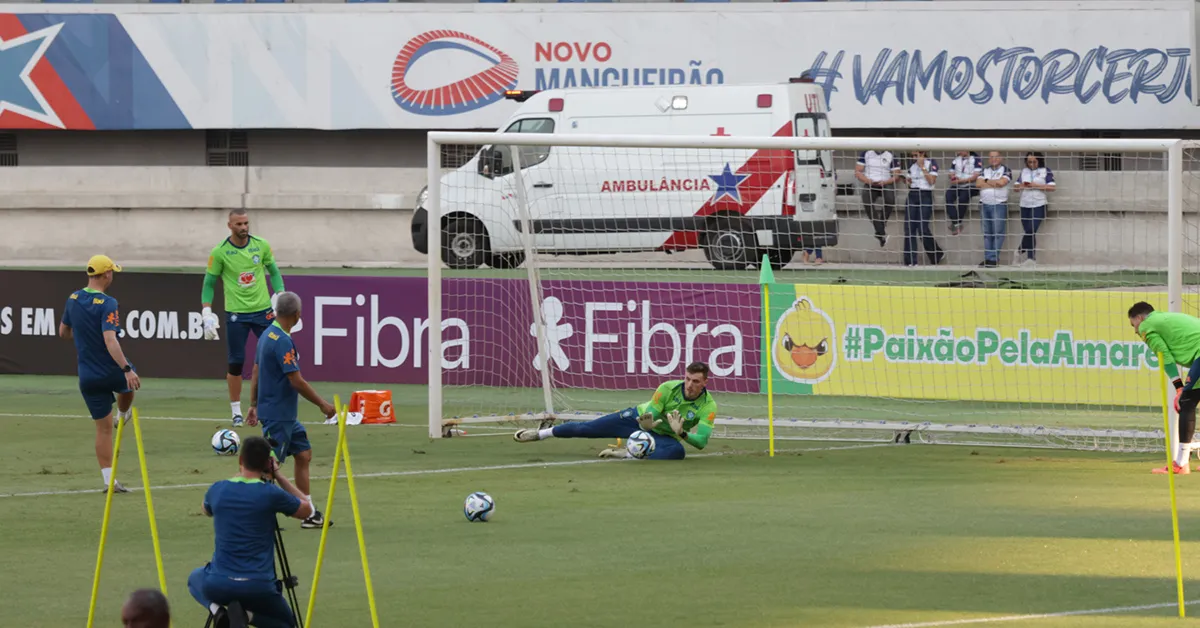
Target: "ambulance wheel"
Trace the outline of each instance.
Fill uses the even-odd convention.
[[[489,246],[488,237],[485,228],[481,222],[473,218],[455,218],[449,220],[443,230],[442,241],[442,257],[445,264],[452,269],[472,269],[480,267],[487,261]]]
[[[488,265],[496,269],[514,269],[520,267],[525,259],[525,253],[520,251],[507,253],[494,253],[488,256]]]
[[[753,234],[742,218],[737,216],[718,216],[708,222],[707,227],[702,237],[702,245],[706,258],[715,269],[729,271],[746,269],[753,261],[755,248],[751,244]]]

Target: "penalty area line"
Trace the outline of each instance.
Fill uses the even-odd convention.
[[[433,469],[422,469],[361,473],[355,475],[355,479],[421,476],[456,473],[529,469],[555,467],[577,466],[602,463],[633,462],[629,460],[599,459],[590,459],[550,462],[536,462]],[[0,498],[20,498],[88,494],[102,494],[105,489],[75,489],[13,493],[0,493]],[[204,488],[211,486],[212,482],[199,483],[173,484],[151,486],[152,491]],[[891,444],[868,444],[831,447],[824,447],[789,451],[830,451],[887,446]],[[694,454],[692,458],[701,458],[741,455],[753,452],[745,451]],[[312,476],[312,480],[329,480],[332,476]],[[139,492],[144,490],[140,487],[128,487],[130,492]],[[347,476],[343,473],[337,477],[343,479]]]
[[[1050,613],[1015,615],[981,618],[895,624],[874,625],[867,628],[930,628],[976,624],[1039,620],[1077,616],[1113,614],[1178,607],[1176,602],[1130,606],[1055,612]],[[1198,604],[1200,600],[1194,600],[1183,603],[1187,606]]]

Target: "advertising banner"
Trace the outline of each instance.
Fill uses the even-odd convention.
[[[285,4],[263,9],[179,5],[15,6],[0,17],[0,42],[12,59],[0,111],[1,128],[140,129],[160,128],[493,129],[505,124],[518,105],[502,98],[507,89],[652,87],[667,91],[695,86],[781,83],[807,70],[826,91],[835,128],[1068,129],[1200,129],[1200,112],[1191,102],[1192,3],[1154,0],[1142,2],[900,3],[751,3],[718,5],[556,4],[338,6]]]
[[[588,281],[545,281],[542,305],[555,386],[597,389],[652,389],[668,377],[681,376],[690,360],[704,360],[712,365],[714,391],[758,392],[761,336],[761,311],[758,286]],[[288,288],[302,295],[305,324],[294,336],[306,377],[314,380],[419,384],[427,382],[428,321],[425,278],[311,276],[288,278]],[[521,279],[444,279],[443,308],[443,382],[448,385],[540,387],[542,383],[528,283]]]
[[[1144,300],[1166,310],[1166,292],[1059,291],[818,285],[781,286],[771,292],[772,350],[776,393],[856,396],[912,399],[1146,406],[1161,405],[1158,362],[1129,325],[1126,312],[1133,303]]]
[[[682,376],[689,361],[704,360],[712,366],[714,391],[758,392],[762,314],[758,286],[594,281],[548,281],[543,287],[543,310],[555,386],[600,389],[652,389],[665,379]],[[302,325],[292,333],[306,378],[315,381],[426,384],[429,328],[424,277],[286,276],[286,287],[303,298]],[[446,279],[443,300],[443,381],[448,385],[539,387],[542,383],[528,283],[521,279]],[[225,322],[219,341],[204,341],[199,306],[201,275],[126,272],[119,274],[108,293],[120,302],[122,348],[144,377],[221,379],[226,369]],[[5,296],[0,303],[0,374],[76,374],[74,344],[56,337],[67,295],[87,284],[83,272],[35,271],[0,271]],[[253,356],[256,342],[251,336],[246,355]],[[223,313],[219,290],[214,310]]]

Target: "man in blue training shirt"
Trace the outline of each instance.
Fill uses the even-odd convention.
[[[104,293],[113,282],[114,274],[123,269],[107,256],[95,254],[87,264],[88,286],[68,296],[59,328],[60,338],[73,339],[77,352],[79,388],[96,427],[95,450],[106,491],[112,474],[113,432],[117,420],[129,421],[135,391],[140,387],[140,380],[132,365],[125,357],[117,338],[120,331],[120,316],[117,300]],[[118,482],[113,481],[113,491],[121,493],[129,491]],[[119,418],[111,416],[115,392]]]
[[[277,513],[302,520],[312,516],[312,503],[279,472],[278,462],[273,459],[270,445],[263,437],[249,437],[241,445],[238,476],[214,483],[207,491],[202,506],[204,513],[213,518],[215,540],[213,557],[206,566],[193,570],[186,584],[192,596],[215,616],[217,627],[229,626],[231,619],[228,615],[247,611],[250,625],[266,628],[290,628],[295,626],[295,619],[275,575],[274,561]],[[277,482],[278,486],[263,482],[264,478]],[[236,602],[232,612],[225,610]]]
[[[259,339],[251,389],[251,405],[246,420],[251,427],[262,421],[264,435],[271,443],[280,465],[290,456],[295,460],[295,483],[305,496],[310,496],[310,465],[312,453],[306,430],[298,419],[298,394],[317,406],[327,419],[335,414],[335,408],[321,397],[303,377],[300,372],[298,353],[289,334],[300,321],[301,301],[295,293],[283,292],[278,295],[274,321]],[[321,528],[324,524],[322,513],[318,510],[302,522],[301,527],[310,529]]]

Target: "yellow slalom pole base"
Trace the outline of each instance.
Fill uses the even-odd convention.
[[[774,365],[772,358],[772,348],[770,311],[769,284],[763,283],[763,298],[765,349],[764,367],[766,371],[768,406],[768,423],[769,457],[775,457],[774,411],[773,378]]]
[[[113,495],[113,488],[117,472],[120,446],[124,427],[124,422],[119,421],[114,445],[111,472],[107,489],[99,545],[88,613],[87,628],[93,628],[95,615],[101,573],[110,518]]]
[[[152,541],[161,592],[167,597],[167,584],[155,514],[152,500],[151,489],[142,434],[140,427],[138,410],[135,406],[132,410],[132,420],[136,441],[147,510]]]
[[[346,469],[347,481],[359,547],[372,624],[373,628],[379,628],[377,609],[370,572],[362,523],[352,470],[350,454],[348,446],[348,441],[341,437],[340,442]]]
[[[311,628],[311,624],[323,561],[332,510],[345,435],[347,407],[342,407],[339,396],[335,395],[334,402],[338,424],[338,434],[326,508],[323,514],[324,524],[321,532],[316,563],[310,591],[310,596],[305,614],[304,625]]]
[[[1167,458],[1167,474],[1169,481],[1174,551],[1177,585],[1178,613],[1181,618],[1185,618],[1185,599],[1181,557],[1181,549],[1175,481],[1173,470],[1174,460],[1171,449],[1170,409],[1171,405],[1168,391],[1170,386],[1166,372],[1163,354],[1159,353],[1160,374],[1162,393],[1165,446]]]

